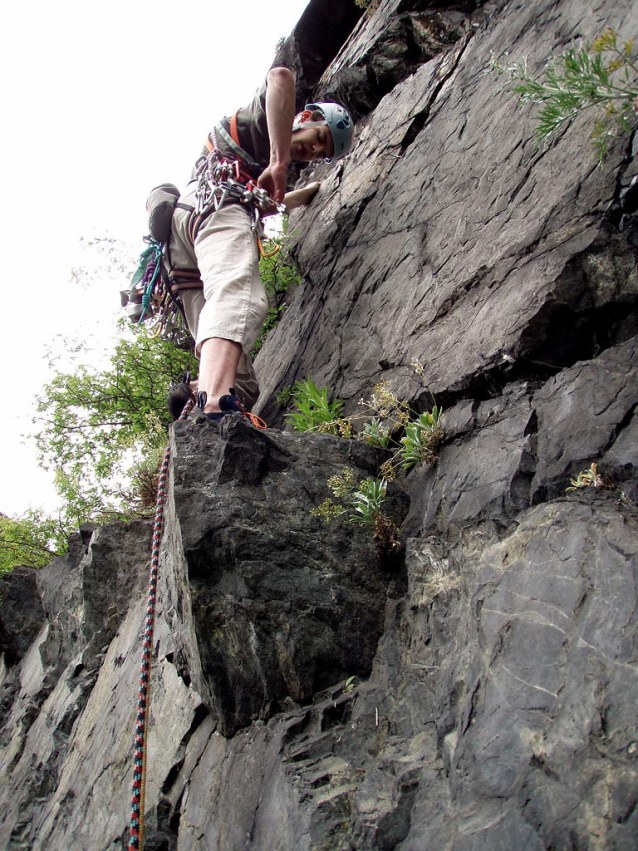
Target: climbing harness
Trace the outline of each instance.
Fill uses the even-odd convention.
[[[232,201],[238,202],[248,207],[251,213],[251,229],[257,240],[261,257],[272,257],[278,252],[279,246],[270,252],[266,252],[263,247],[264,234],[262,216],[266,212],[285,212],[285,207],[272,200],[265,190],[258,187],[250,174],[249,166],[256,165],[246,152],[241,149],[236,132],[236,116],[232,117],[231,124],[231,133],[236,139],[231,138],[220,124],[213,129],[207,142],[208,153],[201,156],[196,165],[196,177],[198,185],[195,195],[195,227],[199,226],[204,216],[215,212],[225,203]],[[216,130],[224,134],[224,138],[232,142],[232,148],[238,159],[229,160],[218,147]]]
[[[152,550],[148,590],[148,600],[145,625],[136,721],[133,777],[128,849],[132,851],[141,851],[144,846],[144,816],[146,773],[146,740],[150,691],[151,658],[154,628],[160,546],[163,528],[164,508],[171,451],[169,443],[166,449],[160,470],[155,517],[153,529]],[[186,419],[195,401],[189,400],[182,412],[180,419]]]

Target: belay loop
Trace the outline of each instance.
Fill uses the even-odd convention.
[[[151,661],[155,615],[160,547],[162,535],[166,489],[171,452],[169,443],[166,449],[160,470],[155,517],[153,530],[152,549],[149,578],[147,611],[146,615],[136,720],[132,793],[128,849],[132,851],[141,851],[144,846],[144,818],[146,771],[146,743],[150,695]],[[189,399],[179,419],[185,419],[193,407],[194,401]]]

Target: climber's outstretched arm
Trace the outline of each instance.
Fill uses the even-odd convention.
[[[288,212],[299,207],[308,205],[317,193],[321,184],[318,182],[313,182],[301,189],[292,191],[285,194],[283,201],[284,206]]]

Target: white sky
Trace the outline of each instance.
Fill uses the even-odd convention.
[[[50,376],[43,363],[46,345],[64,351],[59,336],[92,340],[97,351],[108,344],[100,342],[114,315],[119,314],[119,291],[128,281],[96,281],[87,288],[71,282],[71,270],[92,262],[80,239],[108,235],[124,240],[138,255],[146,232],[145,201],[150,188],[162,182],[174,182],[182,189],[212,123],[249,101],[272,63],[278,39],[289,35],[309,0],[287,0],[282,4],[245,0],[240,4],[222,4],[209,0],[57,0],[15,0],[5,3],[0,18],[0,181],[4,210],[0,232],[2,287],[0,342],[0,511],[16,517],[30,507],[54,511],[56,504],[51,476],[36,468],[33,444],[20,436],[30,432],[34,398]]]

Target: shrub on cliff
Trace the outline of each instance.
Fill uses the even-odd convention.
[[[102,370],[90,369],[80,362],[84,346],[75,353],[77,366],[71,371],[58,371],[37,398],[34,422],[39,428],[36,436],[38,459],[43,468],[54,470],[56,488],[63,502],[62,517],[64,526],[72,532],[80,522],[126,519],[136,515],[139,508],[132,497],[132,482],[146,459],[165,445],[170,416],[166,404],[166,392],[170,379],[179,375],[191,364],[193,356],[172,344],[158,339],[150,339],[145,329],[127,325],[124,335],[117,344],[106,368]]]
[[[519,94],[523,103],[531,103],[541,107],[537,119],[537,135],[540,141],[549,138],[579,115],[591,110],[594,115],[592,137],[601,161],[607,154],[611,140],[635,126],[638,107],[638,60],[633,39],[620,43],[616,32],[610,27],[591,44],[573,46],[547,65],[541,78],[535,79],[528,73],[525,64],[511,63],[506,54],[504,62],[492,60],[492,68],[501,73],[505,73],[515,82],[514,91]]]
[[[64,531],[58,521],[44,516],[41,512],[29,511],[21,517],[13,518],[0,514],[0,576],[11,571],[14,567],[21,566],[38,568],[48,563],[53,557],[66,549],[66,537]]]

